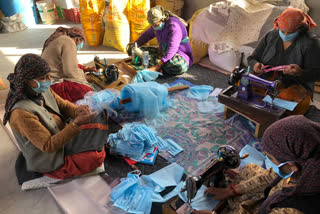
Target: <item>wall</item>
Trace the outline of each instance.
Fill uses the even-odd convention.
[[[191,18],[194,12],[200,9],[208,6],[212,3],[217,2],[222,0],[185,0],[184,7],[182,11],[183,17],[183,18],[187,20]],[[310,9],[309,13],[311,16],[319,26],[313,30],[319,37],[320,35],[320,1],[318,0],[305,0],[306,4],[308,5]]]

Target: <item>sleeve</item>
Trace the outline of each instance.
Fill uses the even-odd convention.
[[[304,66],[302,75],[299,77],[302,81],[311,82],[319,81],[320,79],[320,62],[319,58],[320,54],[320,40],[317,36],[317,38],[312,39],[313,41],[309,46],[306,51],[304,57]]]
[[[62,99],[59,95],[57,95],[51,88],[50,90],[54,97],[61,113],[63,115],[67,117],[68,118],[75,118],[75,111],[78,106],[74,104],[67,100]]]
[[[262,55],[264,51],[267,44],[267,39],[268,33],[258,44],[256,48],[254,50],[252,54],[247,58],[248,64],[252,69],[256,63],[261,62],[262,59]]]
[[[46,127],[42,125],[37,116],[26,111],[22,109],[16,109],[11,113],[10,120],[10,124],[11,128],[25,137],[36,147],[43,152],[48,153],[52,153],[57,151],[61,148],[80,132],[80,128],[72,124],[67,124],[61,131],[54,135],[52,135]]]
[[[75,45],[73,41],[69,39],[64,41],[61,47],[61,60],[63,71],[63,73],[67,79],[68,78],[78,79],[82,77],[84,78],[81,80],[85,80],[85,78],[82,70],[78,68],[77,50]]]
[[[269,170],[265,170],[257,175],[243,181],[239,183],[239,184],[242,194],[254,192],[263,192],[266,187],[277,177],[277,174],[271,169],[267,169]]]
[[[170,23],[168,33],[168,37],[167,48],[166,52],[162,58],[162,62],[165,63],[171,59],[178,51],[182,37],[182,33],[181,29],[178,24],[179,23]]]
[[[274,210],[273,208],[269,214],[303,214],[303,212],[301,212],[293,208],[274,208]]]
[[[152,39],[156,36],[154,31],[153,27],[148,28],[135,42],[139,45],[137,46],[141,46],[143,45]]]

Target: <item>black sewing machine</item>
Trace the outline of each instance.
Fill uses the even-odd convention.
[[[240,164],[240,159],[243,159],[249,156],[246,154],[242,157],[239,156],[239,154],[232,146],[224,145],[219,148],[217,152],[218,158],[212,159],[210,164],[200,175],[196,176],[191,176],[186,179],[186,183],[185,187],[181,190],[182,192],[187,191],[187,195],[188,201],[186,201],[190,204],[192,199],[194,198],[198,190],[201,186],[207,182],[212,182],[215,187],[225,187],[225,170],[229,169],[233,169],[237,168]]]
[[[94,72],[94,76],[95,75],[99,77],[100,75],[100,79],[104,79],[102,80],[107,84],[109,84],[115,81],[119,78],[119,71],[117,66],[112,64],[110,65],[105,64],[101,63],[101,62],[98,56],[95,56],[94,60],[95,66],[98,72],[95,74]],[[101,74],[103,77],[105,78],[101,78]]]
[[[249,99],[253,96],[260,96],[260,95],[264,96],[268,94],[273,100],[276,96],[277,98],[278,93],[277,89],[279,84],[279,80],[273,81],[269,81],[252,74],[250,74],[250,66],[246,69],[240,69],[240,67],[236,67],[235,69],[230,76],[227,82],[231,85],[235,85],[239,84],[238,87],[238,92],[237,97],[244,100],[248,100]],[[263,89],[265,90],[260,90],[260,94],[254,89],[258,89],[257,88]],[[261,94],[261,91],[265,92],[265,94]],[[240,84],[239,82],[240,79]]]

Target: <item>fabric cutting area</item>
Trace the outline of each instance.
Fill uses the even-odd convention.
[[[215,0],[211,1],[171,0],[19,0],[11,3],[0,1],[0,99],[1,141],[0,154],[1,178],[0,213],[40,213],[97,214],[110,213],[157,214],[314,214],[319,213],[320,193],[320,59],[319,17],[320,3],[312,0]]]

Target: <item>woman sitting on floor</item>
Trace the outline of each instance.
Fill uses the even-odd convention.
[[[82,48],[85,41],[85,35],[82,29],[78,27],[67,28],[59,27],[45,42],[43,47],[42,54],[42,58],[46,60],[50,66],[51,70],[50,76],[53,81],[51,88],[61,97],[70,101],[71,102],[75,103],[77,100],[82,99],[87,92],[92,91],[91,86],[86,79],[84,72],[94,69],[93,67],[86,67],[78,64],[77,54],[77,50],[80,50]]]
[[[101,117],[106,124],[108,120],[107,115],[100,114],[95,117],[96,113],[92,112],[88,106],[77,106],[68,101],[61,98],[50,89],[51,81],[49,76],[50,68],[47,62],[39,56],[34,54],[26,54],[20,58],[15,67],[14,73],[9,74],[10,88],[5,106],[4,125],[9,121],[11,127],[14,135],[23,155],[28,172],[33,172],[44,173],[48,176],[54,178],[63,179],[81,175],[89,172],[100,166],[103,162],[105,157],[104,144],[104,138],[106,134],[107,125],[98,124],[97,120]],[[68,123],[67,118],[74,118]],[[95,124],[89,123],[94,120]]]
[[[319,213],[320,193],[320,124],[309,120],[300,115],[298,116],[291,116],[276,122],[267,129],[263,136],[262,145],[266,155],[266,161],[272,168],[266,170],[255,164],[247,164],[234,179],[230,188],[221,188],[209,187],[205,192],[213,194],[215,199],[220,200],[227,199],[227,207],[221,212],[230,214],[247,213],[255,213],[262,214],[273,213],[312,214]],[[209,211],[194,211],[194,213],[209,213]]]
[[[159,5],[152,8],[148,11],[148,15],[147,19],[151,27],[148,29],[138,38],[136,42],[138,46],[142,46],[150,40],[156,37],[163,54],[160,62],[155,66],[147,69],[153,71],[158,71],[162,72],[166,75],[178,75],[187,72],[188,68],[193,64],[193,58],[192,51],[188,37],[188,33],[185,24],[177,16],[168,11],[164,11],[163,7]]]
[[[297,94],[303,91],[305,104],[308,107],[313,94],[315,81],[320,80],[320,60],[318,59],[320,54],[320,39],[308,30],[318,25],[306,14],[301,10],[294,8],[287,8],[274,22],[274,30],[270,31],[260,42],[250,57],[248,57],[248,63],[253,69],[255,73],[259,75],[264,74],[260,77],[266,78],[279,79],[283,82],[284,88],[296,85],[293,89],[292,93],[288,91],[288,94]],[[280,72],[263,74],[263,65],[278,66],[287,65],[289,66]],[[296,112],[303,114],[309,109],[306,108],[300,111],[297,108]],[[283,99],[290,100],[290,99],[283,97],[279,97]]]

